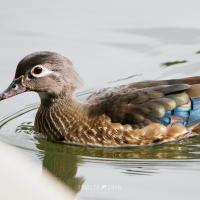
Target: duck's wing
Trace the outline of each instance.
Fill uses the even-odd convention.
[[[135,128],[141,128],[153,122],[161,123],[165,125],[172,123],[182,123],[185,125],[193,124],[200,121],[200,108],[197,113],[196,109],[200,103],[200,81],[200,77],[191,77],[193,78],[171,80],[163,81],[148,81],[135,83],[128,85],[121,86],[116,88],[110,88],[102,90],[91,95],[88,100],[90,104],[90,111],[91,115],[105,114],[111,118],[112,122],[117,122],[123,124],[131,124]],[[193,114],[193,118],[188,119],[192,111],[196,112],[196,114]],[[197,105],[195,109],[193,104]]]

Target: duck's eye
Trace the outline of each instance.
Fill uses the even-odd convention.
[[[43,69],[42,67],[38,66],[34,68],[33,67],[32,74],[34,75],[38,75],[42,73]]]
[[[28,77],[29,79],[43,77],[48,75],[54,72],[52,71],[46,67],[42,65],[38,65],[34,67],[33,67],[31,71],[28,75]]]

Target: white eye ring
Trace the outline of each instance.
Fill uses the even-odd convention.
[[[36,66],[32,68],[31,73],[32,76],[37,78],[46,76],[54,72],[50,70],[42,65],[36,65]]]

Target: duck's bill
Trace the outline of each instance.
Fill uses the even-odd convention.
[[[6,99],[10,98],[11,97],[15,96],[22,93],[26,91],[26,87],[22,85],[21,81],[18,80],[20,79],[15,79],[10,85],[4,92],[0,94],[0,101]]]

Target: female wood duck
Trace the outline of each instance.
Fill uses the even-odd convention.
[[[181,79],[137,82],[127,85],[122,85],[118,87],[104,89],[92,94],[85,103],[79,102],[75,97],[74,93],[81,83],[79,76],[74,69],[73,65],[68,59],[61,55],[53,52],[37,52],[27,56],[20,61],[17,67],[15,78],[6,91],[0,95],[1,100],[8,98],[27,91],[33,91],[38,93],[41,100],[41,104],[36,115],[34,126],[36,131],[40,133],[50,140],[63,142],[71,144],[104,147],[119,147],[139,145],[147,145],[183,139],[195,135],[193,131],[197,131],[200,123],[200,76]]]

